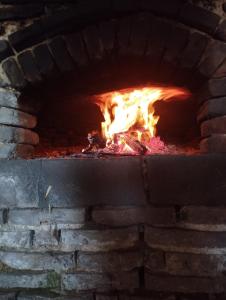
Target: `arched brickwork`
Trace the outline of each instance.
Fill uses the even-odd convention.
[[[221,300],[226,299],[225,274],[226,270],[225,259],[226,248],[225,231],[226,155],[199,155],[153,156],[94,159],[85,158],[77,159],[0,160],[0,299],[31,300]],[[143,56],[147,65],[161,71],[157,80],[187,85],[196,94],[200,107],[198,117],[203,137],[211,137],[202,141],[202,150],[225,152],[226,81],[225,76],[225,43],[219,40],[224,38],[224,22],[217,16],[209,12],[187,4],[182,0],[76,0],[76,13],[61,12],[47,19],[38,18],[35,23],[26,29],[13,34],[17,45],[12,42],[12,36],[0,42],[0,51],[2,71],[1,75],[7,80],[1,80],[0,98],[0,157],[26,157],[39,138],[32,130],[36,123],[37,102],[20,97],[28,86],[32,87],[58,74],[72,74],[99,65],[113,54],[115,58],[131,58],[130,62]],[[31,10],[35,17],[40,8],[39,4]],[[28,11],[16,10],[17,16],[26,15]],[[145,29],[150,23],[151,40]],[[14,0],[4,0],[0,3],[9,4]],[[16,0],[25,4],[27,0]],[[72,31],[67,24],[73,24]]]
[[[87,5],[78,2],[77,10],[63,10],[49,17],[43,17],[35,21],[30,25],[9,35],[6,40],[0,41],[0,50],[2,85],[7,88],[14,88],[22,91],[26,86],[38,84],[54,76],[71,72],[76,72],[80,69],[89,69],[90,65],[106,61],[113,55],[118,59],[123,59],[127,57],[145,60],[155,72],[150,72],[150,80],[156,79],[166,83],[181,84],[187,86],[196,94],[201,106],[198,118],[201,124],[201,134],[204,139],[201,143],[201,151],[226,152],[226,129],[224,123],[224,97],[226,93],[224,86],[226,67],[226,26],[219,16],[202,8],[177,0],[168,2],[162,1],[139,1],[126,1],[123,6],[117,2],[108,1],[104,2],[100,1],[98,5]],[[221,96],[221,106],[217,100],[215,108],[215,98]],[[212,106],[217,111],[211,112]],[[217,115],[218,120],[214,120]]]

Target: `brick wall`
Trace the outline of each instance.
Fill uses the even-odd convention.
[[[37,111],[31,110],[33,105],[29,99],[29,112],[23,109],[19,102],[18,90],[24,94],[25,89],[38,87],[42,89],[43,85],[60,78],[69,81],[72,75],[76,78],[78,86],[81,74],[89,74],[94,70],[92,78],[95,79],[95,73],[104,75],[99,82],[104,84],[106,75],[101,68],[104,64],[108,69],[114,67],[119,80],[132,76],[130,65],[136,70],[137,62],[143,62],[142,68],[146,70],[140,73],[142,80],[144,72],[148,76],[148,80],[171,85],[183,85],[189,88],[197,100],[197,105],[200,109],[197,113],[202,140],[200,144],[201,152],[226,152],[225,105],[225,80],[226,58],[225,54],[226,26],[224,15],[181,0],[163,1],[143,1],[139,2],[132,0],[122,2],[109,0],[95,2],[90,0],[74,2],[68,1],[46,1],[33,5],[29,2],[1,1],[0,22],[2,17],[2,33],[0,41],[0,81],[2,88],[6,88],[4,95],[14,90],[17,104],[7,103],[6,98],[0,99],[0,124],[8,126],[6,136],[1,139],[0,158],[26,157],[38,142],[38,136],[32,132],[36,124]],[[24,119],[32,121],[24,126]],[[15,126],[27,131],[17,131]],[[122,65],[122,61],[127,61],[127,65]],[[127,70],[125,77],[122,69]],[[21,109],[23,114],[16,110]]]
[[[162,300],[222,300],[226,295],[225,282],[226,224],[225,191],[226,161],[223,155],[205,155],[196,157],[176,156],[158,156],[146,158],[101,159],[97,160],[84,159],[16,161],[0,161],[0,291],[2,299],[109,299],[117,300],[126,299],[143,300],[147,299]]]

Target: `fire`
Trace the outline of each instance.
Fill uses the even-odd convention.
[[[189,93],[187,90],[179,88],[160,87],[156,87],[146,87],[138,89],[130,89],[106,93],[96,97],[96,103],[100,108],[105,120],[102,124],[102,135],[107,141],[107,145],[123,145],[123,150],[127,152],[132,150],[128,141],[130,137],[139,142],[147,146],[151,139],[156,136],[156,126],[159,120],[159,116],[155,115],[154,103],[159,100],[165,101],[169,101],[174,98],[179,98],[184,99],[188,97]]]

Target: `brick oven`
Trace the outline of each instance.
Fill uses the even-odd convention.
[[[224,1],[152,0],[55,0],[29,1],[1,0],[0,5],[0,183],[0,299],[35,300],[55,299],[112,300],[226,300],[226,198],[226,26]],[[140,102],[136,107],[137,113],[127,130],[122,122],[133,113],[119,115],[119,130],[112,133],[119,139],[110,146],[124,145],[123,151],[110,152],[103,139],[111,137],[112,127],[107,122],[117,115],[115,102],[107,112],[96,101],[111,96],[130,97],[135,92],[162,92],[145,112]],[[82,151],[88,144],[87,135],[95,129],[105,146],[92,152]],[[155,125],[150,128],[150,115]],[[148,133],[149,143],[143,138]]]

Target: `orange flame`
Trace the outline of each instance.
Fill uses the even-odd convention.
[[[100,108],[105,120],[102,124],[102,134],[108,141],[113,142],[115,134],[125,133],[136,134],[136,139],[140,141],[144,138],[144,133],[150,139],[156,135],[156,126],[159,120],[159,116],[155,116],[154,103],[159,100],[168,101],[173,98],[180,98],[185,99],[190,95],[187,90],[179,88],[155,87],[145,87],[140,89],[130,89],[107,93],[101,95],[96,97],[96,103]]]

